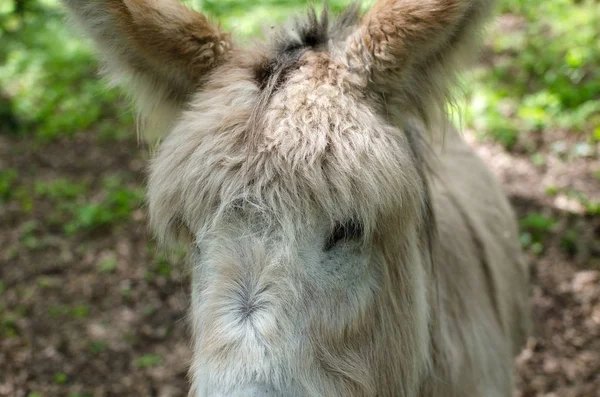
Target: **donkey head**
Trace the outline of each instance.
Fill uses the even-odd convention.
[[[151,221],[162,240],[188,236],[193,270],[192,307],[194,354],[191,372],[194,396],[415,396],[431,363],[430,312],[431,263],[430,250],[432,223],[423,156],[415,126],[435,125],[446,96],[447,81],[490,0],[382,0],[361,18],[355,5],[330,24],[326,10],[319,17],[312,11],[304,20],[274,35],[272,41],[241,49],[205,17],[169,0],[65,0],[77,19],[95,37],[112,77],[132,81],[133,95],[141,105],[141,112],[170,130],[152,164],[148,190]]]

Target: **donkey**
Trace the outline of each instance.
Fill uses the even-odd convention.
[[[528,273],[520,248],[515,218],[500,185],[452,126],[445,114],[454,75],[474,51],[481,28],[493,5],[493,0],[380,0],[363,16],[355,3],[337,18],[313,11],[271,34],[269,39],[244,49],[233,41],[231,35],[176,0],[62,0],[78,24],[94,39],[110,79],[131,88],[147,131],[163,136],[150,167],[147,200],[152,225],[161,241],[184,241],[189,247],[192,273],[191,326],[193,341],[190,396],[199,397],[511,397],[513,357],[518,353],[529,331]]]

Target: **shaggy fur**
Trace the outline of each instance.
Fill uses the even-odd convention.
[[[92,34],[117,76],[132,70],[162,87],[153,101],[172,101],[169,133],[152,162],[148,190],[149,209],[154,230],[163,242],[185,237],[192,249],[192,325],[194,348],[191,395],[198,397],[421,397],[512,396],[512,360],[528,334],[528,272],[521,255],[514,217],[499,184],[443,117],[441,109],[448,99],[448,84],[491,6],[491,0],[382,0],[360,19],[356,4],[331,25],[326,10],[318,18],[312,10],[306,19],[276,34],[270,43],[244,50],[231,44],[227,35],[207,23],[206,18],[168,0],[64,1]],[[201,39],[186,47],[190,35]]]

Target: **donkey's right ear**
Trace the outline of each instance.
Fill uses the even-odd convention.
[[[387,98],[395,98],[405,102],[403,108],[413,107],[417,113],[427,113],[427,102],[432,101],[442,104],[448,94],[448,84],[456,72],[477,53],[480,29],[489,15],[496,0],[379,0],[362,19],[359,26],[349,38],[346,49],[347,58],[351,68],[366,77],[374,89],[385,94]]]
[[[225,60],[232,45],[230,35],[220,30],[219,26],[211,24],[205,15],[189,9],[177,0],[62,0],[76,21],[93,39],[106,66],[105,72],[115,84],[128,85],[143,118],[159,118],[163,125],[165,119],[176,117],[181,105],[202,83],[210,71]],[[155,126],[160,129],[168,126]]]

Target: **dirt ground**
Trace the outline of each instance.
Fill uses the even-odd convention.
[[[189,336],[186,327],[187,292],[189,281],[181,259],[175,255],[167,268],[158,258],[143,208],[134,212],[131,220],[88,233],[84,232],[68,237],[46,219],[54,204],[42,197],[34,197],[30,210],[23,212],[22,203],[12,200],[0,208],[0,396],[14,397],[154,396],[165,397],[185,396],[187,391],[186,367],[190,356]],[[600,219],[585,215],[577,202],[562,194],[547,195],[547,187],[574,188],[597,200],[600,196],[600,181],[592,175],[600,169],[600,162],[592,158],[564,161],[548,151],[544,165],[534,165],[529,156],[508,153],[491,144],[478,144],[478,150],[502,180],[520,218],[534,212],[553,217],[558,221],[544,238],[542,254],[528,254],[532,264],[535,331],[525,350],[517,359],[517,397],[600,397]],[[35,149],[27,139],[0,136],[0,169],[15,168],[20,171],[20,184],[33,188],[36,181],[64,177],[89,180],[93,195],[101,193],[101,177],[120,172],[132,186],[143,187],[147,151],[133,139],[120,142],[101,142],[92,134],[82,134]],[[564,235],[571,229],[577,232],[574,243],[565,247]]]

